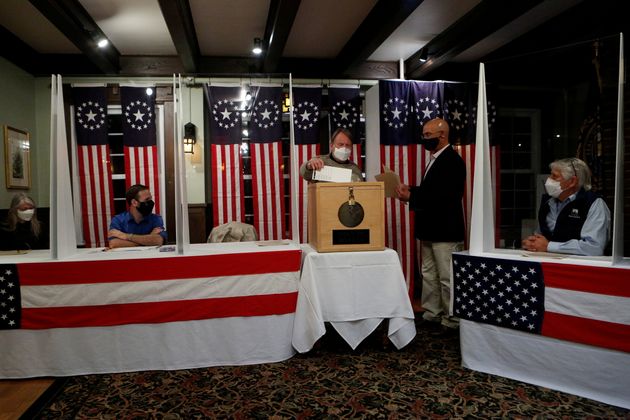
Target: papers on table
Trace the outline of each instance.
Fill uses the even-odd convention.
[[[284,240],[273,240],[261,241],[257,241],[254,243],[258,246],[270,246],[287,245],[291,244],[291,241],[287,239],[282,239]]]
[[[313,171],[312,179],[317,181],[336,182],[351,182],[352,178],[352,169],[341,168],[330,166],[324,166],[322,169]]]
[[[30,252],[30,250],[7,250],[3,251],[0,251],[0,256],[5,255],[15,255],[26,254]]]
[[[104,248],[103,251],[110,252],[133,252],[138,251],[155,250],[161,247],[159,246],[138,246],[136,247],[131,247],[109,248]]]
[[[569,255],[565,254],[546,252],[538,252],[526,251],[521,255],[528,257],[542,257],[558,259],[563,259],[569,257],[567,256]]]

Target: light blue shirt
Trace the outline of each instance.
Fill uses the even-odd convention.
[[[610,222],[611,220],[610,211],[602,198],[597,198],[591,205],[580,234],[580,239],[574,239],[564,242],[549,242],[547,252],[581,255],[598,256],[602,255],[610,237]],[[553,197],[547,202],[549,206],[550,210],[546,217],[546,223],[550,230],[554,231],[558,216],[567,204],[575,200],[577,193],[574,193],[562,202]],[[537,233],[540,233],[540,229],[537,229]]]

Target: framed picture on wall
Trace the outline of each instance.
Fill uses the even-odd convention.
[[[30,189],[31,185],[30,160],[30,141],[28,132],[7,126],[6,125],[4,130],[5,140],[5,156],[6,186],[10,189]]]

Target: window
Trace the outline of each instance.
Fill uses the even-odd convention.
[[[523,109],[509,109],[500,111],[498,119],[497,136],[501,152],[500,185],[501,189],[500,204],[500,247],[513,248],[520,248],[520,243],[524,232],[531,234],[532,225],[536,227],[537,195],[537,179],[539,171],[538,162],[540,138],[540,111]]]

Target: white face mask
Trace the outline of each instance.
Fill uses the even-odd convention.
[[[32,218],[34,214],[35,210],[33,209],[30,209],[26,210],[17,210],[17,214],[18,218],[24,221],[30,221]]]
[[[545,183],[545,189],[547,193],[548,194],[552,197],[554,198],[558,198],[559,196],[563,191],[559,181],[554,180],[548,177]]]
[[[343,162],[347,161],[350,156],[351,152],[352,151],[348,148],[343,147],[341,148],[334,148],[333,152],[333,156],[339,161]]]

